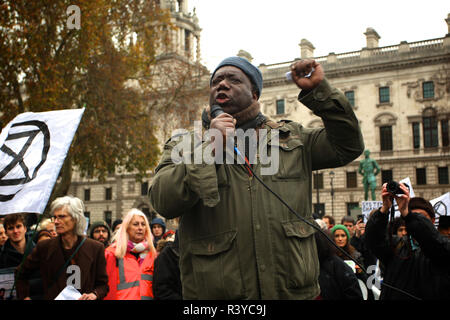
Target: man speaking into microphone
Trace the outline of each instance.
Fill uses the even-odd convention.
[[[223,136],[223,142],[235,129],[252,130],[267,130],[267,136],[271,136],[277,131],[279,139],[266,141],[269,152],[278,151],[278,170],[270,175],[260,175],[262,168],[258,155],[251,165],[252,171],[238,163],[174,163],[171,154],[178,142],[173,139],[166,143],[149,192],[150,200],[156,212],[169,219],[181,216],[179,231],[180,257],[180,269],[184,299],[313,299],[321,293],[318,282],[319,264],[313,234],[315,230],[293,214],[252,175],[257,175],[301,216],[313,223],[311,198],[313,170],[343,166],[358,157],[365,149],[358,122],[349,103],[343,94],[331,86],[325,78],[322,66],[313,60],[298,60],[291,67],[292,79],[300,89],[299,101],[322,118],[325,128],[307,129],[298,123],[289,121],[273,122],[261,113],[259,101],[263,85],[262,75],[259,69],[243,58],[229,57],[222,61],[213,72],[210,81],[210,107],[220,106],[224,111],[215,117],[211,117],[210,108],[203,113],[202,122],[205,129],[217,129]],[[194,147],[204,149],[212,146],[218,153],[217,139],[205,139]]]

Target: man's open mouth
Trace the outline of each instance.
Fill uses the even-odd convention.
[[[230,100],[228,96],[224,93],[220,93],[216,95],[216,102],[221,103],[223,103]]]

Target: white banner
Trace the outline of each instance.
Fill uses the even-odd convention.
[[[450,216],[450,192],[448,192],[435,199],[430,200],[431,205],[432,204],[436,214],[435,219],[435,226],[437,227],[439,224],[439,217],[442,216]]]
[[[36,113],[29,112],[20,114],[9,123],[2,131],[0,135],[0,215],[25,212],[42,214],[45,208],[59,173],[85,109],[84,108]]]

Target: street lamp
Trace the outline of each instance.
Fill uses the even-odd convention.
[[[320,204],[319,195],[319,174],[317,170],[314,176],[316,178],[314,179],[316,191],[316,210],[314,210],[320,217],[320,213],[321,213],[319,209]]]
[[[332,216],[334,216],[334,192],[333,181],[335,173],[332,171],[330,171],[329,174],[331,179],[330,182],[331,190],[330,192],[331,196],[332,208]]]

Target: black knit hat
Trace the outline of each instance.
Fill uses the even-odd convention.
[[[234,57],[229,57],[224,59],[216,68],[213,72],[210,79],[210,84],[217,70],[225,66],[233,66],[238,68],[244,72],[249,78],[252,83],[256,86],[257,90],[257,97],[260,97],[263,86],[263,81],[262,74],[259,69],[252,64],[247,60],[243,58],[236,56],[232,56]]]
[[[431,219],[435,219],[435,212],[431,203],[423,198],[419,197],[415,197],[410,199],[409,206],[409,211],[414,211],[414,209],[421,209],[426,211]]]
[[[450,227],[450,216],[440,216],[439,219],[439,229],[446,229]]]
[[[93,238],[93,234],[95,229],[99,227],[103,227],[107,229],[108,233],[108,238],[107,240],[109,241],[111,237],[111,230],[107,223],[104,221],[97,221],[91,224],[93,225],[90,226],[89,235],[90,238]]]

